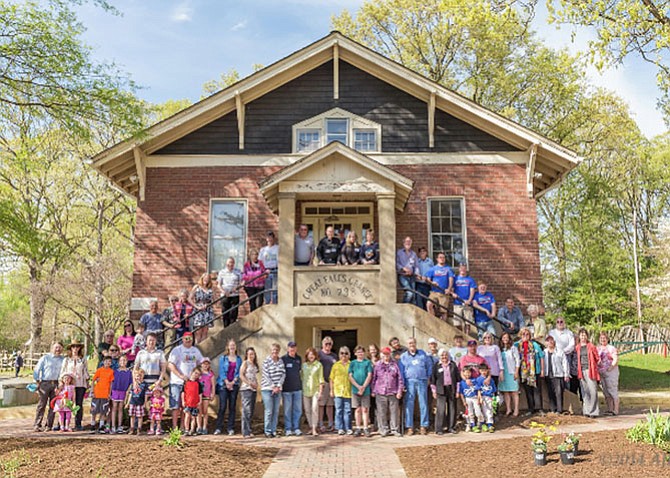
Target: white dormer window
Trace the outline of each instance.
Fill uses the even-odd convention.
[[[293,153],[308,153],[316,150],[331,142],[338,141],[352,148],[362,152],[381,152],[381,125],[347,111],[340,108],[335,108],[303,121],[293,126]]]

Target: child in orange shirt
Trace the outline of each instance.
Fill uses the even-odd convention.
[[[109,411],[109,403],[111,392],[111,387],[114,380],[114,372],[111,368],[112,360],[112,356],[106,356],[103,361],[103,366],[96,371],[92,379],[93,391],[93,397],[91,407],[91,411],[92,419],[91,423],[92,429],[91,433],[108,433],[109,427],[105,428],[105,421]],[[100,421],[96,429],[96,419],[99,415]]]

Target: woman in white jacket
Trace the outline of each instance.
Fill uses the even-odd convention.
[[[516,417],[519,413],[519,375],[520,359],[518,351],[513,342],[509,333],[505,332],[501,335],[500,346],[503,367],[499,379],[499,391],[503,394],[507,416],[513,415]]]
[[[550,335],[546,337],[546,344],[544,366],[544,378],[548,393],[551,412],[559,413],[563,413],[563,393],[565,386],[570,380],[570,373],[567,358],[563,351],[556,347],[555,338]]]

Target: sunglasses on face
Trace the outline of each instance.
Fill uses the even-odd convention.
[[[341,352],[340,355],[346,356],[350,355],[349,354],[345,352]]]

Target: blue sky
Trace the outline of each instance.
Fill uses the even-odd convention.
[[[361,0],[110,0],[122,12],[122,16],[114,16],[88,4],[79,8],[80,19],[86,27],[85,41],[91,46],[97,59],[115,62],[143,87],[139,95],[150,102],[161,102],[171,99],[187,98],[193,101],[199,99],[203,84],[234,68],[244,76],[251,74],[253,64],[267,65],[299,49],[330,32],[330,17],[346,8],[353,12],[362,4]],[[657,95],[654,68],[641,61],[631,60],[621,67],[600,74],[593,69],[587,73],[592,83],[614,90],[626,100],[643,132],[649,137],[666,131],[661,116],[655,108]],[[536,16],[535,28],[548,45],[556,48],[567,47],[574,52],[583,50],[592,33],[584,29],[578,30],[574,44],[567,26],[560,29],[546,24],[546,14],[542,9]]]

